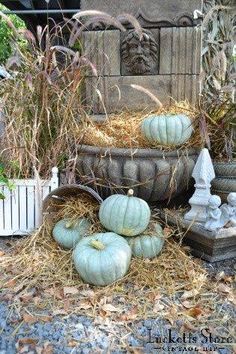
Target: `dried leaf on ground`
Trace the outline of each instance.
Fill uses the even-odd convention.
[[[77,347],[79,343],[78,341],[74,340],[69,340],[67,345],[69,346],[67,347],[73,347],[71,348],[76,347]]]
[[[78,288],[74,287],[65,287],[63,288],[64,296],[69,295],[75,295],[79,293],[79,292]]]
[[[38,319],[39,321],[46,322],[51,322],[53,318],[51,317],[53,316],[39,316]]]
[[[231,292],[231,288],[228,286],[222,283],[220,284],[219,284],[218,288],[217,288],[220,293],[222,293],[227,294]]]
[[[50,342],[45,342],[43,346],[42,354],[52,354],[54,353],[53,346]]]
[[[54,310],[52,314],[54,316],[61,316],[68,315],[68,312],[62,309],[57,309],[59,310]]]
[[[11,279],[7,281],[4,285],[4,287],[10,288],[14,288],[15,287],[17,283],[15,279]]]
[[[34,316],[27,313],[24,313],[23,316],[23,321],[30,324],[36,323],[38,320],[38,318]]]
[[[199,307],[195,307],[190,309],[185,313],[189,316],[194,318],[198,318],[199,316],[203,314],[203,310]]]
[[[22,345],[35,345],[37,344],[39,340],[35,338],[20,338],[17,343],[21,346]]]
[[[186,291],[185,291],[181,297],[182,300],[186,300],[190,298],[192,298],[198,295],[199,293],[200,292],[196,289],[192,289],[194,290]]]
[[[92,307],[91,303],[87,301],[83,301],[79,303],[77,307],[79,309],[88,310],[86,309],[91,309]]]
[[[189,309],[194,307],[194,304],[191,302],[186,300],[182,302],[182,304],[185,308]]]
[[[158,313],[162,311],[165,307],[165,306],[158,301],[154,304],[153,311],[154,313]]]
[[[117,319],[117,320],[124,321],[131,321],[135,320],[138,316],[138,307],[136,306],[134,306],[131,310],[126,312],[126,313],[120,315]]]
[[[111,304],[105,304],[102,306],[102,310],[106,312],[121,312],[121,309],[120,309],[116,307]]]

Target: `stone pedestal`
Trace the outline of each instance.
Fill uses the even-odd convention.
[[[201,0],[152,0],[148,1],[141,0],[123,1],[95,0],[81,0],[81,10],[96,9],[107,13],[115,17],[125,13],[135,16],[143,27],[143,40],[139,40],[130,24],[123,23],[128,30],[124,32],[111,28],[104,30],[104,25],[100,23],[95,24],[83,33],[84,55],[97,67],[99,78],[93,76],[91,72],[87,72],[86,87],[86,101],[88,110],[95,114],[105,114],[104,105],[108,113],[118,111],[125,108],[136,110],[155,107],[155,103],[148,96],[131,88],[131,84],[139,85],[151,91],[164,104],[169,104],[172,98],[177,101],[186,100],[193,104],[197,101],[199,90],[199,80],[201,53],[201,27],[197,25],[200,20],[195,20],[193,14],[196,9],[201,10],[202,5]],[[98,89],[101,95],[96,94]]]
[[[182,214],[175,211],[166,210],[161,212],[161,217],[170,224],[174,226],[180,230],[186,232],[186,236],[184,238],[184,243],[190,246],[192,254],[209,262],[215,262],[224,260],[234,258],[236,257],[236,227],[226,228],[221,229],[218,231],[209,231],[205,230],[203,225],[199,223],[196,223],[184,220]]]

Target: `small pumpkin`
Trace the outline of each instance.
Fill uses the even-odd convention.
[[[112,232],[100,233],[83,238],[77,245],[73,252],[73,259],[76,269],[83,280],[88,283],[93,285],[104,286],[112,283],[123,277],[127,272],[130,264],[131,256],[131,249],[124,238]]]
[[[133,196],[133,191],[134,190],[130,189],[127,195],[116,194],[109,197],[101,204],[99,211],[99,218],[101,223],[107,230],[112,231],[120,235],[129,236],[133,236],[137,235],[141,233],[146,229],[148,225],[150,220],[151,212],[149,207],[147,203],[143,200],[139,198]]]
[[[164,241],[164,237],[162,227],[158,224],[157,223],[154,227],[155,233],[154,231],[154,235],[147,235],[143,234],[135,237],[126,238],[127,241],[131,248],[133,257],[147,258],[151,259],[157,256],[161,251],[163,247]]]
[[[74,248],[81,238],[87,234],[91,225],[91,224],[88,219],[82,218],[75,221],[74,221],[67,219],[63,219],[57,222],[54,227],[52,233],[54,238],[58,244],[62,247],[66,249],[69,249]]]
[[[143,120],[141,127],[141,131],[145,138],[152,143],[157,143],[163,145],[171,145],[176,146],[184,143],[189,140],[193,132],[193,128],[191,120],[188,116],[183,114],[173,115],[167,114],[169,115],[161,115],[155,116],[157,115],[150,116]]]

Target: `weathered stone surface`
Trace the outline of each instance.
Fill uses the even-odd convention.
[[[198,75],[200,72],[200,64],[201,32],[198,27],[192,28],[187,27],[179,28],[174,27],[172,28],[161,28],[160,35],[160,67],[159,74],[185,74]]]
[[[192,222],[184,220],[182,215],[179,213],[167,210],[161,212],[161,217],[165,220],[167,220],[169,224],[178,227],[179,230],[186,232],[186,235],[183,242],[191,247],[191,253],[196,256],[208,261],[209,262],[215,262],[232,258],[236,257],[236,227],[226,228],[222,229],[218,231],[209,231],[205,230],[203,225],[198,223],[191,224]]]
[[[94,31],[83,32],[83,40],[84,54],[87,59],[94,65],[98,73],[98,76],[117,76],[121,74],[120,65],[120,31],[116,30],[109,30],[105,31]],[[88,76],[94,76],[94,75],[91,69],[89,69]]]
[[[77,179],[84,184],[89,185],[100,192],[99,193],[104,199],[111,194],[117,192],[126,193],[129,188],[134,189],[135,195],[150,202],[164,200],[180,194],[188,189],[193,168],[198,155],[198,150],[189,150],[187,156],[184,152],[180,153],[174,151],[167,153],[154,149],[140,149],[102,148],[83,145],[79,150],[79,156],[77,164]]]
[[[157,23],[161,23],[169,25],[184,25],[193,23],[193,11],[196,9],[202,10],[202,0],[176,0],[172,1],[154,0],[149,0],[148,2],[143,0],[121,0],[117,1],[111,0],[81,0],[81,9],[83,10],[94,9],[106,12],[114,16],[117,16],[123,13],[128,13],[134,15],[147,25],[152,26]]]
[[[89,112],[95,114],[113,113],[125,109],[142,110],[147,107],[155,109],[155,105],[147,95],[133,90],[129,84],[135,84],[141,86],[150,91],[165,105],[172,103],[171,98],[175,101],[187,100],[190,104],[195,105],[198,101],[200,89],[199,79],[201,55],[201,28],[194,25],[192,19],[194,10],[201,9],[201,0],[188,1],[184,0],[171,0],[167,1],[157,0],[150,0],[147,4],[144,0],[111,2],[110,0],[83,0],[82,5],[82,10],[95,9],[106,12],[116,16],[122,13],[134,14],[140,20],[143,27],[143,37],[141,41],[138,35],[131,26],[127,26],[127,31],[121,32],[117,30],[102,31],[94,30],[96,26],[92,27],[90,31],[84,33],[84,41],[85,55],[95,66],[98,72],[98,81],[92,78],[86,80],[85,97]],[[87,75],[91,78],[91,69]]]
[[[86,89],[87,107],[91,107],[94,114],[105,113],[104,108],[104,104],[108,113],[119,111],[126,108],[135,110],[135,111],[144,109],[144,107],[148,107],[148,109],[155,108],[157,104],[152,101],[150,97],[145,94],[134,89],[129,85],[133,84],[140,85],[149,90],[158,97],[159,100],[164,104],[170,104],[170,89],[171,77],[158,75],[153,76],[137,76],[105,77],[91,80],[91,78],[86,79]],[[96,90],[97,89],[101,92],[103,104]]]
[[[171,80],[171,91],[170,95],[174,100],[178,101],[187,100],[189,103],[194,104],[196,103],[199,97],[200,87],[200,82],[199,75],[172,75],[170,76]]]
[[[227,197],[230,192],[236,192],[236,162],[214,162],[214,170],[215,168],[216,177],[212,182],[212,190],[213,192],[221,197],[222,201],[226,202],[227,201]]]
[[[158,97],[158,98],[164,105],[168,105],[171,101],[172,98],[177,101],[186,100],[194,104],[197,100],[199,92],[199,76],[185,75],[147,75],[143,76],[120,76],[95,78],[88,78],[85,80],[86,94],[86,106],[95,114],[105,114],[104,103],[106,108],[106,112],[109,113],[121,110],[125,108],[132,109],[136,111],[147,107],[151,109],[156,107],[156,104],[152,101],[150,97],[143,93],[135,90],[129,85],[133,84],[140,85],[147,89]],[[103,104],[96,90],[99,89],[103,100]]]

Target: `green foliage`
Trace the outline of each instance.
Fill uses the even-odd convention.
[[[1,64],[5,63],[12,53],[12,47],[13,33],[11,29],[8,25],[5,20],[0,18],[0,64]],[[17,29],[21,28],[25,28],[25,24],[24,23],[18,16],[14,15],[9,15],[10,20],[12,21],[14,25]],[[0,11],[2,11],[6,9],[3,5],[0,4]],[[20,45],[24,45],[23,41],[22,43],[21,41]]]
[[[7,177],[5,173],[4,165],[1,162],[0,164],[0,183],[6,186],[7,186],[7,187],[10,191],[14,190],[15,186],[14,183],[11,182]],[[4,194],[0,191],[0,199],[5,199],[5,198]]]

